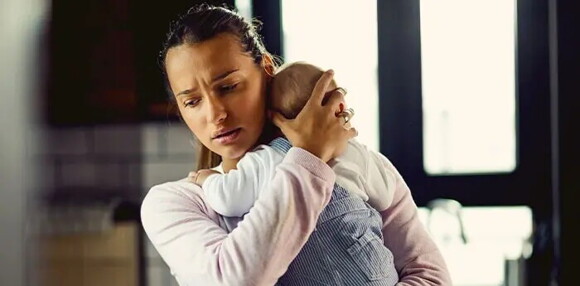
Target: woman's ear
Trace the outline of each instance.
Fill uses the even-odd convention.
[[[271,55],[267,53],[266,53],[262,55],[262,66],[267,75],[268,75],[271,77],[273,77],[275,72],[275,67],[273,59]]]

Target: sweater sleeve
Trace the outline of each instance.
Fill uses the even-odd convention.
[[[298,148],[292,148],[278,167],[269,189],[260,196],[251,210],[230,234],[218,226],[218,215],[205,205],[203,193],[199,187],[191,183],[175,184],[164,184],[152,188],[143,201],[141,209],[142,222],[147,235],[178,281],[180,285],[274,285],[278,278],[282,276],[308,239],[315,226],[320,213],[330,199],[335,176],[331,168],[326,164],[308,152]]]
[[[210,175],[203,184],[203,189],[205,196],[205,200],[213,210],[224,216],[236,217],[240,217],[247,213],[254,204],[260,193],[265,187],[270,178],[269,170],[273,169],[276,164],[271,158],[274,157],[267,152],[276,152],[273,150],[261,148],[254,151],[246,153],[242,159],[238,162],[236,169],[232,170],[225,174]]]
[[[439,250],[418,217],[418,210],[408,187],[399,173],[388,159],[379,153],[373,153],[372,158],[376,163],[394,174],[394,189],[393,202],[387,209],[380,212],[383,220],[383,234],[386,247],[390,249],[394,255],[395,265],[400,278],[399,286],[440,285],[447,286],[452,284],[447,266]]]

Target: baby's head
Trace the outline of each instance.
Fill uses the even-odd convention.
[[[314,87],[322,75],[324,71],[318,67],[304,62],[295,62],[282,66],[276,73],[272,81],[270,93],[270,103],[272,109],[281,113],[287,118],[292,119],[298,115],[310,97]],[[336,85],[333,79],[330,87],[335,89]]]

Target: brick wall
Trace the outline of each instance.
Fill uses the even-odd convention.
[[[29,140],[35,140],[40,147],[30,151],[35,162],[40,164],[40,179],[43,193],[62,190],[81,196],[84,191],[88,197],[102,191],[123,197],[141,199],[153,185],[185,177],[189,171],[193,170],[195,159],[192,135],[185,125],[179,122],[162,122],[137,125],[111,125],[58,128],[40,128],[30,133]],[[164,285],[177,285],[166,266],[150,243],[145,238],[146,275],[149,286]]]

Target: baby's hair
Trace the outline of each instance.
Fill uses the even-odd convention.
[[[272,81],[270,95],[270,103],[272,109],[281,113],[287,118],[292,119],[298,115],[310,97],[313,90],[317,82],[324,72],[321,68],[311,64],[303,62],[293,62],[280,67],[276,73]]]

